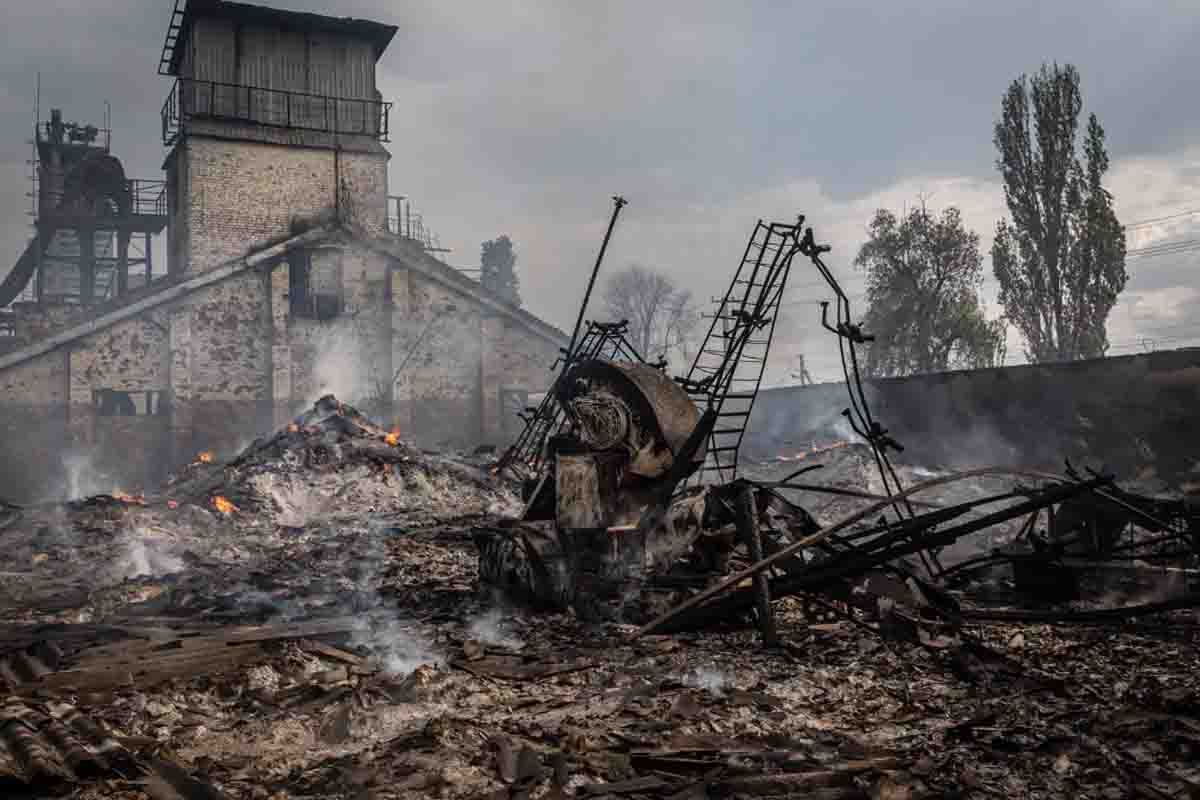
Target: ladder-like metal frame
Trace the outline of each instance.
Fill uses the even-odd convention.
[[[795,224],[758,222],[749,240],[743,257],[724,297],[720,300],[704,341],[686,377],[676,379],[699,407],[714,409],[717,423],[709,436],[706,461],[693,477],[701,482],[729,482],[736,477],[739,450],[765,369],[781,301],[793,258],[800,249],[803,220],[801,216]]]
[[[564,352],[559,361],[562,365],[552,385],[537,408],[529,407],[520,416],[526,422],[523,431],[501,458],[496,467],[497,471],[519,464],[534,474],[540,472],[543,466],[545,444],[547,439],[568,427],[570,421],[557,399],[560,383],[574,364],[591,359],[630,361],[636,363],[647,363],[626,337],[628,322],[623,320],[615,323],[588,322],[584,335],[573,353]]]
[[[164,40],[164,45],[160,57],[160,62],[158,68],[158,75],[169,75],[171,62],[174,56],[174,51],[180,36],[186,5],[186,0],[175,0],[167,31]]]

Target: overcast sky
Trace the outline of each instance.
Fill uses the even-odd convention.
[[[1082,73],[1085,108],[1105,126],[1113,166],[1108,180],[1123,224],[1200,208],[1200,5],[1182,0],[1009,0],[989,2],[814,0],[805,3],[625,2],[464,3],[451,0],[271,0],[267,5],[378,20],[401,28],[379,65],[381,92],[393,105],[390,189],[413,199],[458,266],[476,265],[480,241],[507,232],[516,244],[525,305],[560,327],[570,328],[616,192],[628,199],[606,261],[609,272],[635,261],[664,270],[705,300],[722,292],[756,220],[807,214],[853,296],[863,282],[849,267],[875,207],[901,209],[923,195],[934,209],[956,204],[987,247],[1004,208],[990,136],[1008,82],[1050,60],[1075,63]],[[115,152],[133,177],[160,177],[159,110],[171,80],[155,74],[171,0],[111,0],[85,12],[79,0],[5,0],[4,46],[0,48],[0,273],[12,264],[28,238],[28,165],[36,75],[42,74],[42,108],[61,107],[67,120],[101,121],[105,99],[112,105]],[[1128,261],[1131,282],[1109,321],[1114,354],[1141,350],[1143,338],[1167,347],[1200,341],[1200,253]],[[826,335],[817,326],[815,276],[806,268],[794,274],[781,341],[772,356],[771,379],[783,382],[801,352],[818,380],[836,377]],[[1200,236],[1200,213],[1130,230],[1130,247]],[[1013,333],[1008,350],[1019,357],[1021,342]]]

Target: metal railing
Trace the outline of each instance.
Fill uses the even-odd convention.
[[[404,196],[388,196],[387,230],[390,234],[418,242],[429,253],[444,253],[450,251],[441,246],[440,239],[424,222],[422,214],[412,210],[410,200]]]
[[[166,182],[162,180],[132,179],[128,181],[131,203],[131,214],[142,215],[167,216],[167,206]]]
[[[135,215],[144,215],[167,216],[167,207],[166,181],[162,180],[140,179],[127,179],[126,186],[129,194],[130,206],[129,213]],[[41,199],[42,207],[41,216],[50,217],[59,212],[65,196],[64,191],[47,191]],[[119,199],[109,197],[106,202],[113,204],[113,209],[110,214],[115,214]]]
[[[219,82],[178,78],[164,102],[161,112],[163,142],[169,147],[177,140],[185,124],[192,119],[208,119],[240,122],[273,127],[372,137],[381,141],[388,141],[388,126],[391,103],[377,100],[351,99]]]

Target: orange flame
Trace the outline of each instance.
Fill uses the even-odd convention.
[[[289,423],[287,427],[287,432],[294,433],[300,429],[296,423]]]
[[[203,451],[198,454],[196,459],[197,463],[211,463],[213,459],[213,453],[210,451]]]
[[[230,515],[239,509],[232,502],[220,495],[215,495],[212,499],[213,506],[219,513],[226,515]]]
[[[399,436],[400,432],[398,427],[393,427],[390,432],[385,435],[385,442],[390,446],[396,446],[399,442]]]

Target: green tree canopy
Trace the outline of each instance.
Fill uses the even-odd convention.
[[[978,234],[965,229],[958,209],[951,207],[936,217],[922,205],[900,219],[888,210],[879,209],[870,225],[868,240],[860,249],[854,264],[866,272],[868,310],[862,325],[875,339],[867,351],[865,371],[870,376],[893,376],[940,371],[956,367],[993,366],[1001,356],[1004,339],[1003,322],[986,320],[977,293],[983,276]]]
[[[995,127],[994,142],[999,152],[997,164],[1003,179],[1007,206],[1012,220],[1000,221],[992,250],[993,271],[1000,284],[1000,303],[1025,338],[1028,358],[1036,362],[1077,359],[1101,356],[1107,350],[1106,319],[1126,283],[1124,231],[1113,209],[1112,196],[1101,183],[1109,164],[1104,144],[1105,134],[1094,114],[1089,117],[1083,147],[1083,161],[1076,155],[1076,136],[1082,104],[1078,71],[1072,66],[1044,66],[1031,80],[1024,75],[1010,85],[1002,101],[1002,115]]]
[[[513,305],[520,306],[519,283],[515,268],[517,257],[511,240],[506,234],[495,239],[483,242],[481,246],[481,284],[487,289]]]

